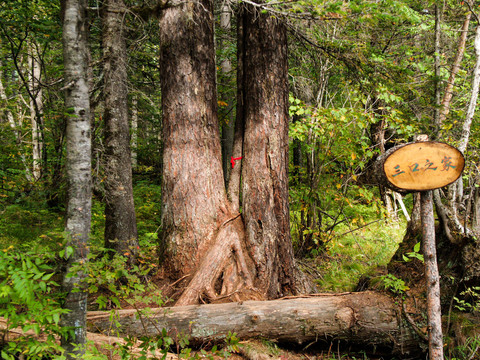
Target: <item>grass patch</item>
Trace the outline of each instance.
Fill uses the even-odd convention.
[[[330,242],[326,244],[326,248],[324,253],[320,254],[315,261],[320,277],[317,281],[317,286],[319,291],[334,292],[353,291],[361,275],[368,273],[378,267],[387,265],[404,236],[406,225],[404,220],[397,222],[380,220],[357,230],[354,226],[343,225],[338,227],[336,234]]]

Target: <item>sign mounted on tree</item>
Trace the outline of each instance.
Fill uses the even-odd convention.
[[[385,178],[387,182],[386,186],[400,192],[410,192],[431,190],[443,187],[452,183],[459,178],[464,168],[465,161],[461,152],[455,148],[445,143],[426,141],[410,143],[393,148],[388,151],[383,155],[378,163],[381,167],[379,175]]]

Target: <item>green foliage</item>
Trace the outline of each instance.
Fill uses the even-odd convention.
[[[406,262],[408,262],[412,260],[413,259],[417,259],[421,261],[422,263],[424,262],[424,258],[423,254],[420,254],[420,248],[421,244],[419,241],[417,244],[416,243],[412,252],[407,252],[407,253],[402,255],[403,260]]]
[[[12,245],[0,252],[0,316],[7,321],[7,331],[19,327],[24,332],[33,331],[32,335],[25,335],[14,340],[8,340],[1,351],[2,359],[14,359],[17,354],[22,353],[30,359],[42,359],[46,357],[61,353],[61,349],[53,335],[62,335],[63,330],[59,325],[60,317],[66,310],[62,309],[60,305],[61,299],[58,291],[59,285],[54,279],[55,269],[49,264],[54,260],[51,255],[28,252],[15,252]],[[45,334],[47,339],[43,341],[36,340],[33,335]]]
[[[404,295],[407,290],[409,290],[409,287],[405,284],[404,280],[398,278],[394,275],[389,273],[390,274],[382,275],[380,278],[383,283],[385,289],[389,291],[390,291],[396,295]]]
[[[156,264],[150,261],[146,261],[144,253],[140,252],[135,260],[131,260],[129,253],[121,254],[112,254],[111,250],[99,248],[94,250],[89,253],[89,260],[87,264],[88,274],[85,281],[87,286],[88,292],[95,297],[95,302],[100,310],[118,308],[128,305],[138,308],[141,304],[148,305],[152,304],[158,307],[162,306],[165,300],[154,284],[148,281],[150,273],[156,268]]]
[[[460,293],[460,297],[454,297],[455,304],[454,306],[457,310],[461,311],[480,312],[480,286],[472,286],[461,292]]]

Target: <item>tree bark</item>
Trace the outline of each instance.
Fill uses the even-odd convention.
[[[437,127],[438,131],[445,120],[449,112],[451,100],[453,96],[453,90],[455,79],[457,74],[460,69],[460,65],[463,58],[470,20],[471,16],[471,12],[468,13],[462,27],[456,54],[454,61],[452,65],[451,72],[445,89],[444,96],[442,101]]]
[[[300,344],[315,342],[345,341],[351,344],[384,348],[397,355],[409,355],[413,358],[421,353],[421,341],[402,318],[400,305],[388,296],[373,292],[362,293],[320,294],[309,297],[288,298],[269,301],[246,301],[238,303],[215,304],[152,309],[138,320],[135,310],[118,310],[118,327],[110,322],[110,312],[88,312],[89,330],[108,334],[118,332],[135,337],[160,335],[165,328],[170,337],[176,338],[175,334],[182,334],[188,336],[191,345],[220,342],[226,338],[229,332],[235,332],[237,337],[242,340],[260,337],[283,343]]]
[[[177,305],[195,303],[201,298],[212,302],[219,296],[235,293],[240,287],[252,288],[250,270],[253,266],[246,256],[243,227],[240,215],[230,209],[226,194],[222,169],[220,139],[218,130],[213,31],[213,3],[209,0],[201,2],[187,2],[177,7],[167,9],[160,20],[161,32],[161,61],[163,75],[161,79],[164,133],[163,175],[162,192],[163,197],[161,253],[168,274],[175,278],[187,278],[188,285],[177,302]]]
[[[67,359],[82,357],[85,350],[86,336],[86,327],[87,294],[82,283],[86,275],[84,267],[87,261],[88,249],[88,242],[91,220],[91,137],[89,91],[87,81],[87,0],[63,0],[63,43],[65,94],[65,105],[68,116],[66,133],[67,157],[68,201],[66,213],[66,222],[65,231],[68,241],[65,251],[67,261],[65,274],[62,285],[63,291],[66,295],[64,308],[71,311],[61,317],[61,326],[73,329],[71,334],[62,339],[62,343]],[[72,270],[73,264],[79,264],[76,269]]]
[[[123,254],[135,254],[138,248],[137,229],[133,197],[132,174],[132,164],[130,148],[130,139],[128,115],[128,89],[127,66],[127,53],[124,35],[123,19],[127,10],[123,0],[107,0],[102,10],[102,32],[104,55],[104,70],[105,74],[104,81],[105,103],[104,119],[105,123],[105,217],[105,246]]]
[[[40,82],[41,72],[41,66],[39,58],[39,53],[35,43],[30,43],[29,50],[29,62],[31,67],[29,70],[29,83],[31,96],[30,101],[30,111],[32,131],[32,170],[34,180],[39,180],[42,174],[42,164],[43,142],[42,128],[43,122],[43,94]]]
[[[425,265],[425,274],[427,286],[427,306],[428,328],[429,350],[429,360],[443,360],[443,337],[441,315],[440,288],[440,278],[438,270],[436,251],[435,232],[435,222],[433,208],[433,200],[432,191],[421,192],[421,216],[422,222],[423,250]]]
[[[242,203],[245,222],[247,248],[255,263],[255,283],[257,288],[264,289],[268,298],[276,298],[284,295],[298,292],[300,288],[296,282],[296,270],[290,233],[288,183],[288,75],[286,27],[282,22],[268,14],[260,13],[258,9],[251,5],[247,5],[243,13],[244,39],[244,90],[245,94],[244,113],[245,124],[244,143],[244,157],[242,161]]]
[[[297,291],[294,276],[295,267],[289,227],[287,172],[288,136],[286,50],[286,34],[277,23],[265,15],[247,14],[246,53],[239,56],[249,60],[248,67],[257,67],[257,72],[245,73],[246,85],[253,89],[244,97],[249,103],[244,122],[250,124],[244,155],[250,162],[246,169],[242,164],[244,219],[227,200],[222,169],[220,140],[218,128],[214,54],[212,0],[200,2],[189,2],[166,10],[160,20],[161,31],[162,97],[164,132],[164,168],[162,190],[163,195],[161,254],[168,274],[176,278],[185,278],[188,283],[177,302],[177,306],[195,303],[200,300],[212,302],[227,299],[257,299],[272,298]],[[243,220],[249,225],[249,234],[245,235]],[[264,54],[266,43],[270,47]],[[269,40],[256,39],[264,36]],[[267,82],[258,82],[266,77]],[[272,45],[270,41],[281,41]]]

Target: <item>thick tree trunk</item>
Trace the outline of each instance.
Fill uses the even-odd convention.
[[[63,4],[63,42],[65,94],[65,105],[68,116],[66,133],[67,159],[66,167],[68,183],[68,199],[65,230],[68,240],[65,255],[67,259],[66,270],[62,285],[63,291],[66,295],[64,308],[71,311],[61,317],[61,326],[73,329],[73,333],[61,340],[67,359],[82,357],[85,350],[86,334],[86,327],[87,293],[83,289],[82,282],[86,275],[85,269],[81,267],[87,263],[88,247],[91,219],[91,137],[89,93],[87,81],[87,0],[65,0]],[[71,268],[76,264],[75,269]]]
[[[412,358],[421,353],[420,346],[422,342],[402,317],[401,307],[392,299],[385,295],[373,292],[362,293],[322,294],[309,297],[288,298],[269,301],[246,301],[238,303],[215,304],[153,309],[139,319],[135,310],[119,310],[118,327],[110,321],[111,314],[107,312],[88,312],[89,330],[106,333],[117,333],[136,337],[159,335],[164,328],[173,339],[177,333],[186,335],[192,345],[223,341],[230,332],[235,332],[238,338],[242,340],[261,337],[284,343],[301,344],[315,342],[329,342],[335,340],[363,346],[385,348],[398,355],[408,355]]]
[[[189,282],[178,301],[177,305],[195,303],[205,295],[209,302],[216,300],[218,296],[227,296],[241,288],[252,288],[252,283],[249,268],[254,267],[246,256],[243,227],[240,215],[231,211],[227,199],[222,171],[220,139],[218,131],[217,106],[215,79],[212,2],[207,0],[201,3],[191,2],[166,10],[160,20],[161,34],[162,94],[164,134],[164,168],[162,189],[163,203],[162,220],[163,236],[161,240],[163,260],[168,259],[165,265],[168,273],[175,278],[185,277]]]
[[[105,227],[105,246],[123,254],[126,253],[135,254],[138,246],[136,221],[133,197],[132,176],[132,167],[130,147],[130,139],[128,113],[127,54],[123,28],[123,19],[127,10],[123,0],[107,0],[104,5],[102,13],[102,25],[104,52],[104,64],[105,78],[104,82],[105,102],[104,120],[105,124],[105,196],[106,200],[105,211],[106,220]]]
[[[163,200],[162,223],[162,253],[167,273],[176,278],[186,278],[188,284],[177,302],[177,306],[195,303],[201,299],[212,302],[230,298],[238,300],[271,298],[297,291],[294,275],[295,268],[289,226],[287,175],[288,139],[286,49],[286,33],[269,16],[248,14],[246,18],[249,29],[245,32],[246,54],[238,55],[248,60],[249,73],[244,76],[250,89],[245,98],[248,103],[245,121],[249,126],[244,155],[249,161],[247,168],[242,163],[244,219],[250,232],[245,236],[242,218],[235,207],[228,202],[223,177],[218,126],[214,54],[212,1],[206,0],[201,3],[189,2],[166,10],[160,20],[161,32],[162,96],[164,132],[164,169],[162,191]],[[257,37],[266,37],[259,43]],[[251,73],[254,67],[260,71]],[[280,45],[271,43],[280,40]],[[269,49],[264,54],[266,43]]]
[[[262,13],[253,6],[247,5],[242,17],[244,36],[244,116],[245,122],[244,145],[242,164],[242,203],[245,222],[247,247],[255,263],[255,287],[265,290],[267,298],[275,298],[291,293],[296,293],[299,289],[296,282],[296,270],[290,233],[288,183],[288,78],[286,26],[276,18]]]

